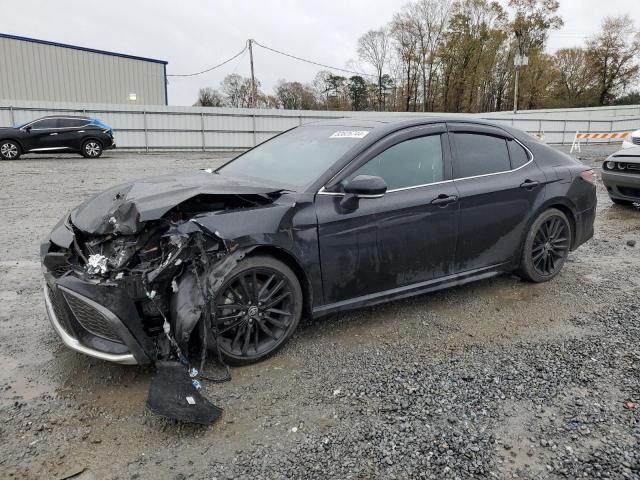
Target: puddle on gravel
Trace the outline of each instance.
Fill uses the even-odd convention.
[[[0,405],[4,405],[12,403],[18,400],[27,401],[45,395],[55,395],[56,387],[53,383],[47,382],[46,376],[39,376],[37,379],[26,373],[27,368],[19,365],[17,361],[13,358],[2,355],[0,357]]]

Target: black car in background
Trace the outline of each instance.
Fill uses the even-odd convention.
[[[25,153],[78,153],[88,158],[99,158],[104,150],[115,148],[115,143],[112,129],[97,119],[83,116],[48,116],[14,127],[0,128],[0,160],[15,160]]]
[[[319,316],[429,292],[514,271],[529,282],[551,281],[561,270],[569,253],[593,236],[596,202],[594,170],[526,134],[508,126],[454,116],[403,118],[383,116],[370,119],[334,119],[291,129],[251,149],[221,167],[128,182],[96,195],[62,218],[42,247],[46,306],[53,327],[68,346],[83,353],[119,363],[146,363],[174,357],[177,345],[187,357],[206,348],[217,350],[228,361],[241,364],[260,360],[276,351],[293,333],[302,315]]]

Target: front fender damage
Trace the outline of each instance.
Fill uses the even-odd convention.
[[[151,381],[147,403],[149,410],[165,417],[189,423],[210,424],[222,414],[222,409],[212,404],[200,393],[201,385],[199,376],[206,379],[202,374],[209,347],[207,332],[213,332],[216,349],[218,340],[214,326],[215,309],[213,299],[227,276],[252,248],[238,248],[234,244],[224,241],[225,253],[219,253],[212,259],[204,247],[203,232],[190,233],[188,242],[195,244],[198,251],[189,267],[178,278],[174,278],[171,283],[172,293],[170,303],[170,325],[165,321],[164,331],[171,346],[170,354],[175,355],[176,361],[156,361],[156,372]],[[193,334],[198,330],[202,333],[199,337],[200,359],[199,369],[192,366],[195,359],[191,349],[193,345]],[[173,261],[180,263],[180,249],[187,248],[180,244]],[[215,382],[230,380],[229,368],[225,365],[228,376]],[[217,359],[222,362],[219,350]],[[169,268],[168,264],[163,268]]]
[[[237,249],[212,265],[204,262],[201,269],[204,275],[200,274],[197,268],[183,274],[177,284],[171,299],[171,311],[172,329],[175,333],[175,337],[179,345],[184,348],[189,345],[192,333],[201,321],[205,319],[205,307],[222,285],[226,276],[253,248]]]

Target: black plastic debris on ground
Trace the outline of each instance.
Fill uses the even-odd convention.
[[[147,408],[154,413],[182,422],[206,425],[210,424],[222,414],[222,409],[209,402],[193,385],[186,366],[176,362],[156,362],[156,372],[152,378],[147,401]]]

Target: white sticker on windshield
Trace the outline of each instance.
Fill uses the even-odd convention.
[[[361,139],[365,137],[369,132],[370,131],[338,131],[334,133],[328,138],[354,138]]]

